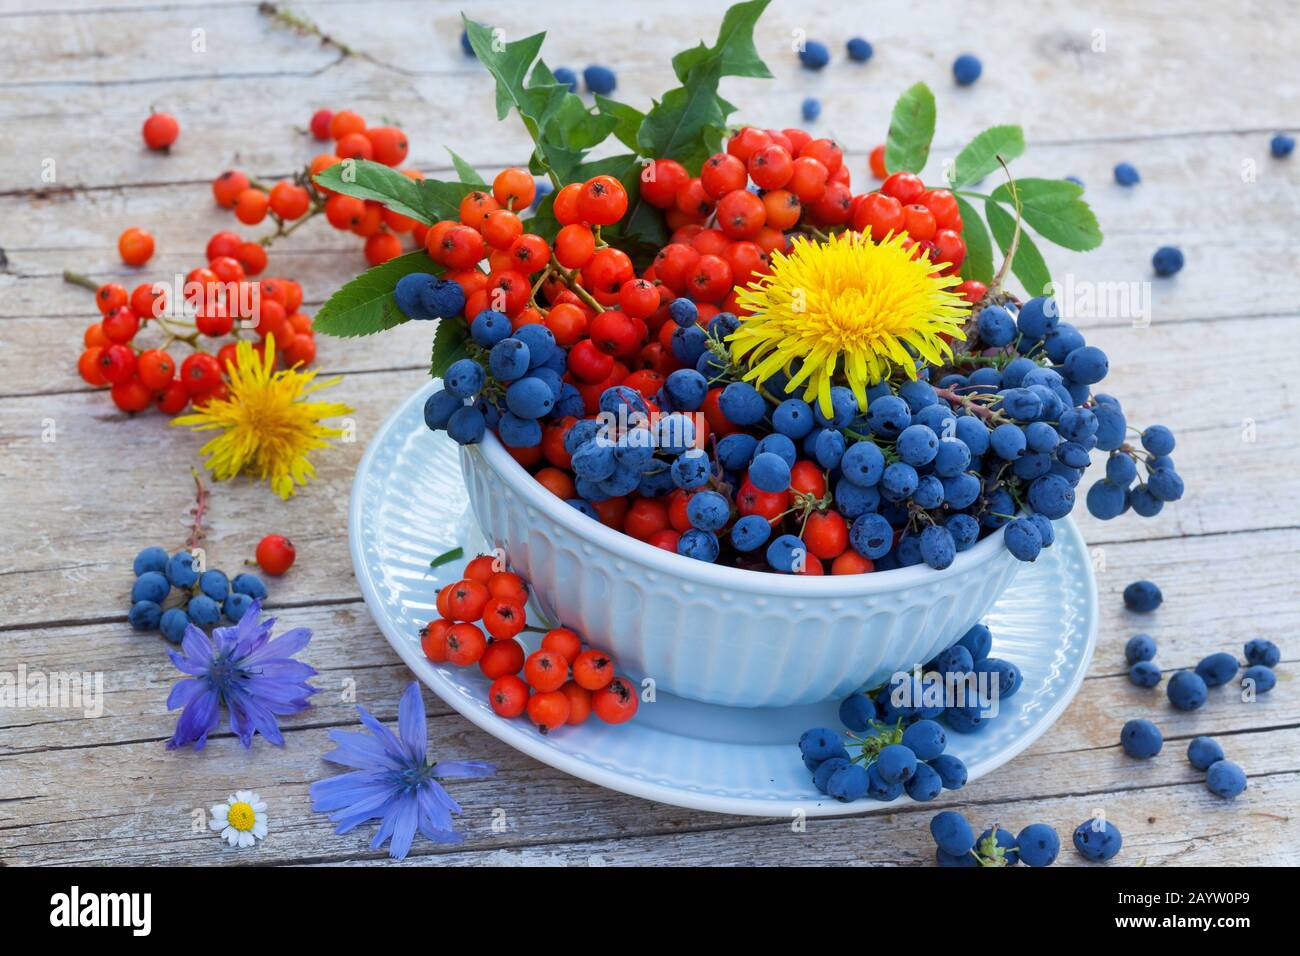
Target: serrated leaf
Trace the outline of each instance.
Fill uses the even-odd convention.
[[[1028,178],[1015,181],[1016,191],[1021,205],[1023,220],[1044,238],[1058,245],[1077,251],[1088,251],[1102,244],[1103,236],[1095,216],[1090,207],[1082,198],[1083,188],[1077,184],[1066,180]],[[990,194],[993,198],[1005,204],[1015,207],[1009,184],[1003,183]]]
[[[422,184],[398,171],[382,164],[367,160],[348,159],[336,164],[316,174],[313,181],[336,192],[357,198],[377,201],[396,213],[412,218],[425,225],[430,225],[437,217],[431,217],[430,210],[422,197]]]
[[[703,43],[677,54],[671,62],[680,82],[686,84],[692,70],[701,62],[715,56],[720,62],[720,76],[733,76],[757,78],[771,78],[772,74],[758,53],[753,38],[754,27],[771,0],[751,0],[732,5],[725,14],[714,46],[708,47]]]
[[[720,60],[712,59],[698,63],[692,73],[691,80],[687,85],[670,90],[647,114],[637,136],[638,146],[643,155],[675,159],[695,174],[719,141],[727,118],[717,96],[717,87],[720,76]]]
[[[1009,161],[1021,155],[1025,148],[1022,128],[1016,125],[1000,125],[985,130],[979,134],[959,152],[955,160],[951,180],[952,188],[957,189],[973,184],[999,168],[999,157],[1004,161]]]
[[[459,179],[463,183],[483,186],[487,183],[474,167],[457,154],[451,147],[445,147],[451,158]]]
[[[318,311],[313,322],[314,330],[338,337],[351,337],[369,335],[395,327],[409,320],[393,302],[392,293],[398,281],[404,276],[416,272],[441,273],[442,269],[422,250],[408,253],[366,271],[334,292]]]
[[[961,267],[962,276],[980,281],[987,286],[992,282],[993,268],[992,240],[980,214],[972,205],[960,196],[956,197],[963,225],[962,237],[966,245],[966,256]]]
[[[595,94],[595,104],[602,114],[612,117],[616,122],[611,131],[618,140],[630,149],[637,149],[637,132],[646,115],[632,106]]]
[[[496,81],[496,103],[498,120],[504,120],[513,106],[525,114],[524,82],[539,54],[546,34],[539,33],[514,42],[502,44],[500,49],[495,49],[500,39],[493,29],[462,15],[467,38],[478,59],[489,71]]]
[[[465,322],[460,319],[439,319],[434,334],[430,365],[430,377],[441,378],[449,367],[459,359],[467,356],[468,352],[465,346],[468,339]]]
[[[918,82],[903,93],[894,105],[886,141],[885,165],[892,172],[903,171],[919,173],[926,164],[935,129],[936,107],[932,91],[923,82]]]
[[[1045,295],[1051,282],[1050,272],[1040,252],[1026,231],[1022,227],[1014,257],[1011,264],[1011,271],[1020,281],[1026,292],[1031,296]],[[1009,249],[1015,228],[1014,216],[990,198],[984,203],[989,226],[1004,256]]]

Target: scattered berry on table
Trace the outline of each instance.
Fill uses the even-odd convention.
[[[1072,838],[1076,850],[1091,862],[1106,862],[1114,857],[1122,847],[1122,836],[1119,830],[1111,821],[1100,818],[1090,818],[1082,823],[1074,830]]]
[[[1158,686],[1162,677],[1162,673],[1159,667],[1150,661],[1139,661],[1131,666],[1129,672],[1129,681],[1136,686],[1149,689]]]
[[[1247,777],[1243,769],[1235,763],[1225,759],[1221,759],[1210,765],[1206,773],[1206,787],[1217,796],[1227,799],[1234,798],[1246,790],[1247,786]]]
[[[1220,744],[1212,738],[1207,736],[1198,736],[1191,740],[1187,749],[1187,756],[1190,763],[1198,770],[1206,771],[1215,763],[1224,759],[1224,752]]]
[[[1166,277],[1176,275],[1184,266],[1184,254],[1179,248],[1171,246],[1162,246],[1153,254],[1152,265],[1157,276]]]
[[[1157,755],[1162,748],[1163,738],[1157,726],[1149,720],[1141,719],[1135,719],[1127,721],[1121,730],[1120,741],[1126,754],[1137,759],[1148,759]]]
[[[1126,187],[1132,186],[1140,182],[1141,178],[1139,173],[1135,166],[1127,162],[1120,162],[1114,168],[1114,178],[1117,184]]]
[[[952,68],[954,78],[958,85],[968,86],[976,82],[982,74],[982,64],[978,57],[972,54],[966,53],[957,57]]]
[[[957,811],[942,811],[932,818],[929,825],[930,832],[940,850],[954,857],[968,854],[975,847],[975,835],[968,821]]]
[[[797,55],[804,68],[813,71],[820,71],[829,63],[830,57],[829,50],[825,44],[815,40],[807,40]]]
[[[810,123],[815,122],[820,116],[822,107],[820,100],[814,97],[806,97],[801,104],[801,116],[804,121]]]
[[[1244,655],[1248,663],[1252,665],[1259,665],[1270,668],[1274,667],[1280,662],[1281,654],[1277,645],[1270,641],[1260,638],[1249,640],[1244,646]]]
[[[1199,675],[1192,671],[1179,671],[1170,678],[1166,690],[1168,698],[1173,706],[1179,710],[1190,711],[1198,709],[1205,704],[1208,694],[1206,683]]]
[[[147,147],[152,150],[165,151],[175,142],[179,134],[179,124],[175,117],[170,114],[162,112],[154,112],[145,120],[142,130],[144,140]]]
[[[1244,690],[1249,690],[1256,694],[1266,693],[1272,690],[1276,684],[1276,675],[1273,669],[1262,665],[1252,665],[1242,670],[1242,686]]]
[[[1060,846],[1060,838],[1056,830],[1047,824],[1037,823],[1023,828],[1015,839],[1020,861],[1031,867],[1051,866],[1059,856]]]
[[[1123,593],[1124,604],[1131,611],[1142,613],[1149,613],[1159,607],[1163,600],[1163,596],[1158,586],[1149,580],[1138,580],[1126,586]]]
[[[1156,643],[1150,635],[1144,634],[1136,634],[1129,639],[1125,646],[1125,657],[1129,664],[1134,664],[1153,660],[1156,655],[1157,649]]]
[[[616,86],[616,77],[614,71],[607,67],[600,65],[589,65],[583,71],[583,81],[588,91],[594,94],[607,95],[613,92]]]
[[[556,82],[568,86],[570,92],[577,93],[579,80],[577,74],[572,69],[565,67],[556,67],[553,72],[554,78]]]
[[[1207,687],[1216,687],[1226,684],[1237,674],[1239,667],[1238,661],[1234,655],[1226,652],[1219,652],[1203,658],[1195,667],[1195,673],[1203,679]]]
[[[874,51],[871,43],[864,38],[860,37],[854,37],[847,41],[846,48],[849,59],[855,62],[867,62],[872,56]]]
[[[290,540],[282,535],[272,534],[266,536],[258,543],[255,556],[258,564],[264,572],[273,576],[280,576],[286,573],[293,564],[296,557],[296,549]]]
[[[1279,132],[1272,137],[1270,141],[1270,149],[1271,155],[1275,158],[1285,158],[1291,155],[1295,146],[1295,140],[1292,136]]]

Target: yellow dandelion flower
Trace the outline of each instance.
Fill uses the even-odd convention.
[[[934,263],[911,256],[900,234],[876,244],[860,233],[848,232],[819,242],[796,237],[791,253],[773,252],[771,271],[737,292],[737,304],[754,314],[742,318],[739,329],[728,338],[733,359],[750,367],[744,379],[761,383],[780,370],[788,372],[798,363],[787,389],[792,394],[802,385],[805,401],[817,399],[826,415],[831,413],[830,389],[838,373],[854,394],[861,409],[866,409],[866,388],[888,376],[897,366],[915,379],[917,358],[936,365],[953,354],[943,335],[964,339],[961,325],[970,310],[964,299],[950,289],[962,280],[954,276],[936,277]]]
[[[339,378],[315,382],[316,372],[295,368],[273,372],[275,353],[273,336],[267,336],[265,352],[260,356],[246,340],[238,342],[236,365],[229,368],[228,398],[214,399],[195,412],[174,419],[170,424],[189,426],[198,431],[220,430],[199,452],[206,457],[205,464],[217,480],[228,480],[241,473],[267,480],[283,500],[295,494],[297,485],[305,485],[316,473],[308,455],[315,450],[328,447],[330,439],[344,435],[341,429],[320,425],[321,420],[350,414],[353,410],[345,404],[305,400],[310,394],[338,383]]]

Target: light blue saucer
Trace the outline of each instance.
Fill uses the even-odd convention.
[[[575,776],[615,790],[669,804],[722,813],[785,817],[799,811],[813,817],[876,811],[890,805],[866,799],[844,805],[821,795],[813,786],[794,742],[811,726],[837,726],[837,702],[781,709],[743,709],[712,706],[660,693],[654,703],[643,703],[632,722],[612,727],[595,719],[542,736],[523,718],[504,720],[492,712],[486,700],[487,681],[475,667],[462,669],[429,662],[420,651],[419,629],[434,616],[437,589],[461,577],[464,559],[431,570],[430,560],[460,545],[471,558],[484,544],[470,514],[455,444],[443,433],[433,434],[423,424],[422,407],[431,385],[408,398],[385,422],[367,450],[357,471],[350,505],[349,540],[356,575],[375,621],[403,660],[426,685],[473,723],[524,753]],[[1098,619],[1096,585],[1084,542],[1073,521],[1057,521],[1057,543],[1019,573],[985,620],[994,633],[994,655],[1014,661],[1023,671],[1024,685],[987,727],[972,735],[950,734],[948,751],[964,760],[973,781],[1015,757],[1049,729],[1079,689],[1094,648]],[[583,635],[598,647],[600,635]]]

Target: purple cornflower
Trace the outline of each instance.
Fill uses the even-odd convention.
[[[167,743],[168,750],[193,743],[195,751],[203,749],[208,735],[219,725],[222,704],[228,709],[231,729],[248,749],[256,732],[278,746],[284,742],[276,717],[297,713],[309,706],[307,698],[318,691],[305,682],[317,672],[310,666],[291,658],[311,641],[312,632],[305,628],[294,628],[271,641],[274,618],[259,622],[261,602],[255,600],[235,626],[214,629],[211,638],[191,623],[186,629],[180,652],[170,651],[170,658],[179,670],[190,675],[174,684],[167,702],[168,710],[183,707],[174,735]]]
[[[446,843],[458,842],[463,838],[453,830],[452,814],[462,814],[462,809],[438,782],[446,778],[484,778],[496,774],[494,765],[479,761],[428,761],[425,709],[418,683],[410,683],[398,703],[398,737],[358,704],[359,718],[370,734],[331,730],[328,735],[339,746],[323,758],[354,770],[311,785],[312,810],[329,813],[339,835],[376,817],[382,821],[370,847],[375,850],[391,838],[389,852],[392,859],[405,859],[417,830],[433,842]]]

